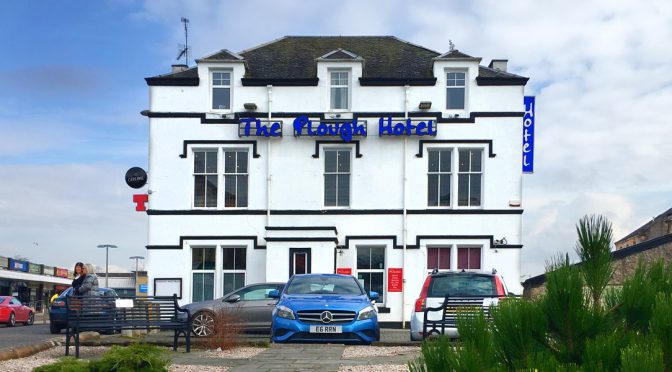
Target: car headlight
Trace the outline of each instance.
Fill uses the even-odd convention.
[[[292,310],[287,307],[282,305],[278,305],[275,309],[275,314],[279,317],[289,319],[295,319],[294,315]]]
[[[363,320],[370,319],[376,317],[377,313],[376,309],[372,306],[368,306],[363,309],[359,311],[358,320]]]

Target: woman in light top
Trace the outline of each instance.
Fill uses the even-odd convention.
[[[81,285],[76,292],[77,295],[98,295],[98,280],[95,274],[94,265],[86,263],[88,264],[83,265],[82,272],[84,279]]]

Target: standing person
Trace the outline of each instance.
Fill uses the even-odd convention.
[[[73,291],[74,294],[77,294],[77,291],[81,285],[84,280],[85,275],[82,274],[83,265],[85,265],[81,262],[77,262],[74,268],[75,278],[72,283]]]
[[[94,265],[86,263],[82,268],[82,276],[84,277],[83,281],[81,285],[78,289],[76,293],[78,295],[98,295],[98,280],[95,274]]]

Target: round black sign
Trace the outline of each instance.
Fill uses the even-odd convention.
[[[138,167],[131,167],[126,173],[125,179],[128,186],[132,188],[137,189],[143,187],[147,182],[147,174],[142,168]]]

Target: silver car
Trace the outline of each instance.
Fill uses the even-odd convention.
[[[271,298],[267,295],[273,290],[282,291],[286,283],[259,283],[245,286],[227,294],[217,299],[193,303],[183,306],[184,309],[188,309],[191,316],[192,331],[196,336],[205,337],[212,335],[216,328],[216,314],[220,311],[229,311],[241,320],[244,332],[263,333],[270,333],[272,312],[278,300]]]

